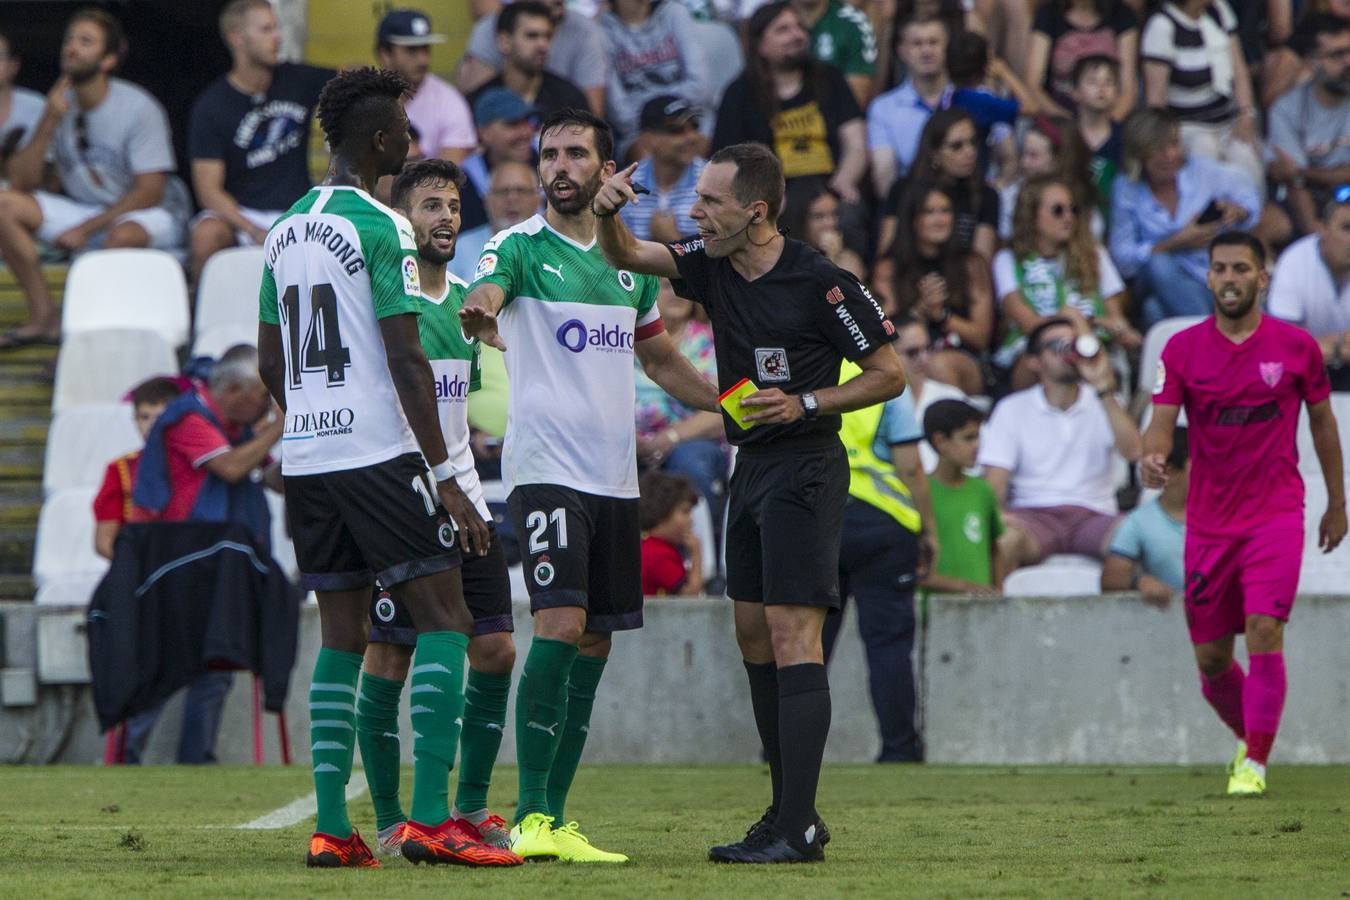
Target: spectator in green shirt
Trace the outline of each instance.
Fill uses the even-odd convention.
[[[924,587],[935,592],[999,594],[1006,570],[997,550],[997,539],[1004,531],[994,490],[983,478],[965,474],[976,465],[983,415],[973,406],[961,400],[940,400],[928,408],[923,417],[924,434],[939,456],[937,467],[929,478],[939,548],[937,567],[923,582]]]
[[[791,4],[810,33],[811,55],[819,61],[836,67],[843,73],[860,107],[865,109],[871,98],[873,78],[878,56],[877,44],[871,23],[866,14],[843,0],[791,0]]]

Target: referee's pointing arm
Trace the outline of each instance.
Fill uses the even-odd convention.
[[[680,275],[669,249],[662,243],[638,240],[616,213],[629,202],[636,204],[640,201],[630,181],[638,163],[633,163],[606,180],[592,202],[592,211],[596,218],[596,232],[598,243],[608,262],[616,268],[678,280]]]

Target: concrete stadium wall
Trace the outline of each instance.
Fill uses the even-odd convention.
[[[1128,594],[1107,597],[997,600],[945,599],[934,603],[918,650],[928,759],[948,763],[1184,763],[1225,761],[1232,753],[1232,739],[1201,700],[1179,605],[1161,613]],[[651,600],[644,630],[619,636],[595,707],[588,762],[751,762],[757,759],[758,740],[749,716],[748,690],[733,636],[730,604],[721,600]],[[1350,597],[1301,597],[1288,633],[1290,696],[1276,752],[1279,762],[1350,762],[1350,679],[1343,667],[1345,635],[1350,634]],[[8,690],[0,708],[0,761],[89,763],[101,760],[103,742],[96,729],[87,686],[43,684],[34,706],[13,706]],[[831,673],[834,715],[827,758],[834,761],[869,762],[878,748],[860,643],[852,620],[845,629]],[[38,616],[56,617],[73,612],[10,603],[0,608],[5,624],[6,678],[28,669],[53,671],[53,661],[36,659]],[[308,754],[306,687],[318,643],[318,612],[310,607],[302,618],[301,647],[287,712],[292,749],[302,761]],[[249,677],[241,674],[228,701],[217,750],[223,762],[246,763],[252,759]],[[175,700],[166,712],[148,750],[149,762],[173,761],[181,704]],[[517,644],[522,662],[530,633],[527,606],[516,603]],[[279,760],[275,717],[264,719],[268,761]],[[502,761],[515,759],[509,717]]]

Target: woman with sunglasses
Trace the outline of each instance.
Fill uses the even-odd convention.
[[[1036,379],[1023,358],[1027,335],[1047,319],[1069,318],[1080,329],[1091,327],[1105,343],[1133,350],[1141,344],[1140,337],[1123,316],[1124,283],[1106,251],[1092,236],[1088,224],[1068,185],[1055,176],[1043,176],[1027,181],[1020,194],[1014,216],[1014,230],[1011,248],[999,252],[994,261],[994,281],[1007,327],[1004,340],[994,356],[995,367],[1010,374],[1013,390],[1029,387]]]
[[[932,354],[927,367],[933,378],[951,384],[972,395],[986,393],[982,361],[990,343],[993,327],[993,304],[987,264],[978,253],[961,249],[955,238],[958,197],[951,189],[929,183],[915,183],[902,199],[891,260],[894,279],[886,283],[893,302],[887,309],[898,317],[913,316],[927,327]]]
[[[1054,175],[1069,186],[1079,207],[1091,211],[1090,224],[1094,237],[1102,238],[1105,233],[1105,212],[1093,178],[1091,165],[1092,153],[1072,120],[1037,115],[1022,137],[1018,166],[1013,180],[999,189],[1000,207],[998,237],[1005,243],[1013,237],[1013,214],[1021,187],[1027,180],[1037,176]]]

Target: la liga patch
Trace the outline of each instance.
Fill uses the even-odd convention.
[[[416,259],[410,256],[404,256],[402,263],[402,269],[403,285],[405,293],[411,295],[421,295],[419,274]]]
[[[480,279],[492,274],[497,266],[498,258],[496,254],[492,253],[484,253],[480,258],[477,265],[474,276],[475,280]]]

